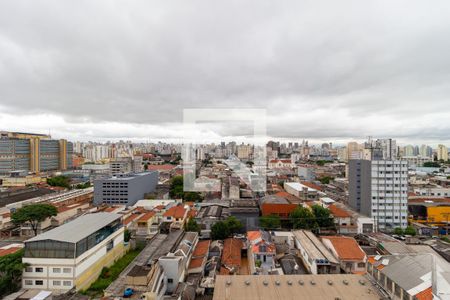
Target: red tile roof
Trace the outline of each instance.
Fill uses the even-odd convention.
[[[179,218],[183,218],[186,212],[186,210],[182,205],[178,205],[172,207],[163,214],[164,217],[172,217],[177,219]]]
[[[243,246],[243,244],[241,240],[232,238],[229,238],[224,240],[224,244],[222,256],[222,264],[230,267],[235,266],[241,267],[241,250]],[[228,274],[228,271],[225,267],[225,269],[227,273],[224,274]]]
[[[148,165],[147,170],[150,171],[169,171],[175,168],[177,166],[169,164],[164,164],[162,165]]]
[[[323,236],[322,239],[329,239],[338,256],[342,260],[350,260],[363,261],[366,256],[365,254],[358,244],[354,238],[342,236]]]
[[[265,203],[261,205],[261,212],[263,216],[265,216],[273,214],[286,216],[296,209],[298,205],[297,204],[281,203]]]
[[[197,214],[197,210],[194,209],[190,209],[188,213],[188,217],[195,217]]]
[[[191,269],[197,268],[202,266],[203,263],[205,259],[205,257],[200,257],[196,258],[192,258],[191,260],[188,268]]]
[[[23,248],[17,247],[9,247],[11,248],[4,249],[0,249],[0,257],[10,254],[14,253],[18,251]]]
[[[433,287],[430,287],[422,291],[415,295],[414,299],[421,300],[431,300],[433,299],[432,288]]]
[[[146,222],[150,219],[155,215],[155,212],[154,211],[150,211],[146,213],[141,217],[139,218],[139,222]]]
[[[123,220],[123,224],[126,225],[127,225],[137,218],[141,217],[142,216],[144,215],[142,214],[136,214],[134,213],[132,214],[125,219]]]
[[[195,257],[200,257],[205,256],[209,253],[209,249],[211,241],[212,240],[204,240],[198,242],[193,252],[192,256]]]
[[[328,206],[328,210],[329,209],[331,214],[335,217],[342,218],[346,218],[351,217],[351,214],[348,212],[332,204]]]

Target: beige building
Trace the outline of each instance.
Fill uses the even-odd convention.
[[[254,300],[295,299],[355,299],[377,300],[382,298],[377,289],[364,277],[360,275],[350,274],[341,274],[325,275],[320,275],[237,275],[220,275],[216,277],[213,300],[246,300],[250,299]]]
[[[448,152],[449,152],[447,147],[445,145],[439,144],[437,150],[437,158],[438,160],[442,160],[447,161],[449,159]]]

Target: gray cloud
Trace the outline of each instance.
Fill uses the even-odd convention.
[[[170,127],[175,130],[182,121],[182,109],[187,108],[211,107],[224,108],[268,108],[269,135],[278,136],[324,139],[362,137],[367,135],[390,136],[414,140],[450,141],[450,57],[450,18],[450,4],[446,1],[418,1],[284,1],[280,2],[256,1],[129,1],[125,4],[118,1],[79,1],[73,2],[35,1],[31,4],[24,1],[4,1],[0,3],[0,117],[29,115],[34,116],[50,115],[62,117],[67,128],[53,129],[77,138],[81,124],[89,124],[92,137],[141,137],[146,132],[133,134],[133,130],[108,131],[102,124],[112,122],[133,128],[146,124],[150,125],[149,137],[161,137],[160,129]],[[249,130],[239,126],[213,128],[221,134],[248,134]],[[26,124],[32,130],[41,130],[39,124]],[[22,128],[23,124],[1,124],[13,128]]]

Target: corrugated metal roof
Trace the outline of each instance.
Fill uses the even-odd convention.
[[[30,239],[24,242],[30,242],[46,240],[52,240],[64,242],[75,243],[86,237],[105,226],[116,220],[120,219],[123,216],[116,214],[112,213],[100,212],[101,213],[90,214],[84,215],[79,217],[72,221],[62,225],[56,228],[41,234]]]

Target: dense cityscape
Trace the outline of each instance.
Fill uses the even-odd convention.
[[[324,299],[331,295],[336,299],[450,299],[450,243],[449,236],[450,196],[450,164],[446,145],[400,145],[392,138],[369,138],[363,142],[350,141],[345,146],[326,143],[314,145],[305,140],[294,142],[267,141],[265,148],[264,189],[254,190],[252,185],[261,170],[255,164],[255,145],[242,143],[222,142],[194,145],[194,167],[183,159],[184,144],[115,142],[82,142],[53,139],[50,135],[2,131],[0,141],[1,202],[0,215],[0,267],[3,271],[1,290],[4,299],[106,299],[130,298],[143,299],[252,299],[250,295],[259,294],[255,299],[282,298],[293,299],[301,294],[310,299]],[[199,190],[187,190],[182,177],[193,176]]]
[[[450,1],[390,0],[360,1],[294,0],[272,1],[249,0],[143,1],[92,0],[64,1],[40,0],[1,0],[0,5],[0,300],[15,300],[450,300]]]

